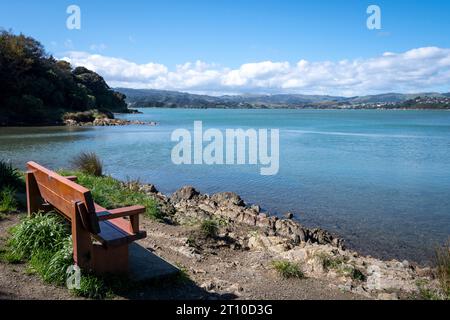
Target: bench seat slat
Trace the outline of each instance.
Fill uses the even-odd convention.
[[[127,233],[120,227],[115,224],[111,221],[99,221],[100,229],[100,233],[94,236],[97,240],[101,242],[103,246],[110,247],[114,247],[123,245],[131,243],[136,240],[142,239],[146,237],[146,231],[141,231],[135,234]]]

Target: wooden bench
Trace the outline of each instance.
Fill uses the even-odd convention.
[[[146,237],[146,231],[139,231],[139,214],[145,213],[145,206],[133,206],[124,208],[108,210],[94,203],[91,193],[88,189],[76,183],[76,177],[64,177],[34,162],[28,162],[26,176],[28,215],[38,212],[54,210],[71,222],[73,245],[73,255],[75,263],[81,268],[99,273],[111,273],[116,274],[128,272],[128,245],[134,241]]]

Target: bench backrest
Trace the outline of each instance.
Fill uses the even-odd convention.
[[[83,219],[83,223],[91,232],[98,233],[100,229],[93,199],[90,191],[86,188],[75,183],[52,171],[34,162],[28,162],[27,165],[28,172],[32,173],[37,184],[41,197],[61,213],[65,215],[67,219],[72,219],[72,215],[75,203],[79,203],[79,209]]]

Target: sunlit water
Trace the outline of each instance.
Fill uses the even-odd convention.
[[[162,192],[169,193],[184,185],[193,185],[202,192],[236,191],[249,203],[258,203],[266,210],[278,214],[288,211],[293,212],[298,220],[308,226],[320,226],[344,237],[348,245],[365,253],[385,258],[410,259],[423,262],[428,261],[436,244],[444,242],[450,236],[450,112],[440,111],[270,110],[197,110],[175,109],[143,109],[144,114],[121,116],[130,119],[159,121],[159,126],[94,127],[76,128],[61,127],[39,128],[0,128],[0,158],[8,159],[22,169],[28,160],[33,160],[55,169],[68,166],[73,155],[81,151],[95,151],[103,158],[107,173],[121,179],[138,178],[143,182],[154,183]],[[280,170],[277,176],[260,176],[258,167],[245,165],[223,166],[191,165],[175,166],[171,161],[171,151],[175,143],[170,140],[171,132],[178,127],[192,130],[194,120],[202,120],[204,128],[280,128]]]

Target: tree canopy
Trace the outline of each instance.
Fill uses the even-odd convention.
[[[63,112],[82,111],[96,109],[114,112],[124,112],[128,109],[125,100],[125,95],[112,90],[101,76],[94,72],[83,67],[73,68],[67,61],[59,61],[47,53],[41,43],[34,39],[21,34],[16,35],[8,31],[0,31],[0,125],[21,125],[60,124]]]

